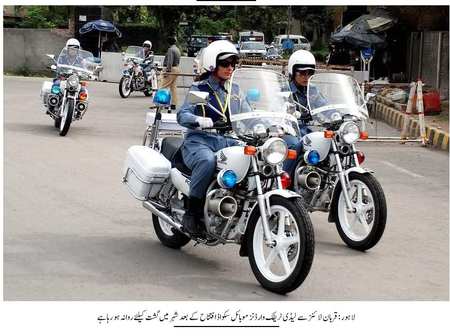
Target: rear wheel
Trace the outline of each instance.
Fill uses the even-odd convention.
[[[65,136],[69,130],[72,120],[74,109],[74,103],[73,99],[68,99],[65,104],[64,107],[62,116],[60,120],[60,130],[59,135],[61,136]]]
[[[190,240],[190,238],[174,229],[167,223],[155,215],[153,213],[152,217],[153,225],[157,236],[161,243],[166,246],[174,249],[178,249],[182,247],[187,244]]]
[[[309,273],[312,264],[314,253],[314,234],[310,217],[298,198],[288,199],[274,195],[270,200],[271,214],[269,225],[271,233],[271,238],[274,242],[273,246],[268,246],[265,241],[262,221],[258,206],[253,212],[249,220],[248,237],[248,252],[250,264],[255,276],[262,286],[270,291],[280,294],[291,292],[301,285]]]
[[[119,83],[119,91],[120,95],[122,98],[126,98],[130,96],[132,90],[131,87],[131,81],[130,77],[124,77],[126,76],[122,77]]]
[[[153,95],[153,92],[151,88],[148,88],[143,91],[145,96],[150,97]]]

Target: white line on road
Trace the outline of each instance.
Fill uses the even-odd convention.
[[[387,161],[380,161],[383,163],[401,172],[416,178],[424,178],[424,176],[414,173],[408,170],[394,164]]]

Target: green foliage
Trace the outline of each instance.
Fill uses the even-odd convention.
[[[25,14],[22,21],[17,25],[21,28],[50,28],[63,27],[67,26],[68,22],[68,11],[69,11],[67,6],[21,6],[21,8],[25,10]]]

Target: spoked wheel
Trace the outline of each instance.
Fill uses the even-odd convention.
[[[176,230],[172,231],[172,227],[167,223],[155,215],[152,215],[152,220],[156,235],[163,245],[174,249],[178,249],[182,247],[187,244],[190,240],[190,238],[183,234],[177,231]]]
[[[298,198],[290,199],[273,196],[270,201],[272,214],[269,221],[273,244],[268,246],[264,238],[264,232],[261,217],[257,207],[249,220],[248,252],[250,264],[255,276],[262,286],[272,292],[283,294],[293,291],[302,284],[309,272],[312,264],[314,253],[314,236],[312,224],[308,214]]]
[[[131,87],[131,81],[129,77],[122,77],[119,84],[119,91],[120,95],[122,98],[126,98],[130,96],[132,90]]]
[[[74,102],[72,99],[68,99],[65,104],[64,107],[62,115],[60,121],[60,130],[59,135],[61,136],[65,136],[69,130],[72,120],[74,109]]]
[[[348,192],[353,207],[355,208],[355,212],[351,212],[347,211],[345,199],[341,187],[337,205],[336,227],[343,241],[350,247],[354,249],[364,251],[376,245],[382,236],[385,228],[387,213],[385,196],[381,186],[372,174],[360,174],[354,173],[349,176],[350,184]]]

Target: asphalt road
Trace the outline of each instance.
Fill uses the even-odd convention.
[[[43,79],[31,78],[4,77],[4,300],[308,300],[448,300],[449,248],[448,214],[449,198],[449,159],[447,153],[423,148],[416,144],[363,143],[359,146],[366,154],[366,166],[374,170],[385,191],[388,207],[388,218],[385,234],[377,246],[365,253],[350,250],[340,239],[334,225],[327,222],[325,214],[313,214],[316,242],[315,258],[310,274],[299,289],[285,296],[273,294],[261,288],[253,275],[247,259],[238,256],[238,247],[230,245],[212,248],[189,245],[177,252],[160,245],[153,231],[150,213],[128,194],[126,187],[121,184],[122,169],[127,147],[140,143],[145,128],[144,119],[151,100],[138,93],[125,100],[119,97],[117,84],[90,83],[90,107],[83,120],[74,123],[66,137],[60,137],[54,128],[52,120],[41,111],[39,92]],[[380,122],[377,130],[380,135],[398,133]]]

